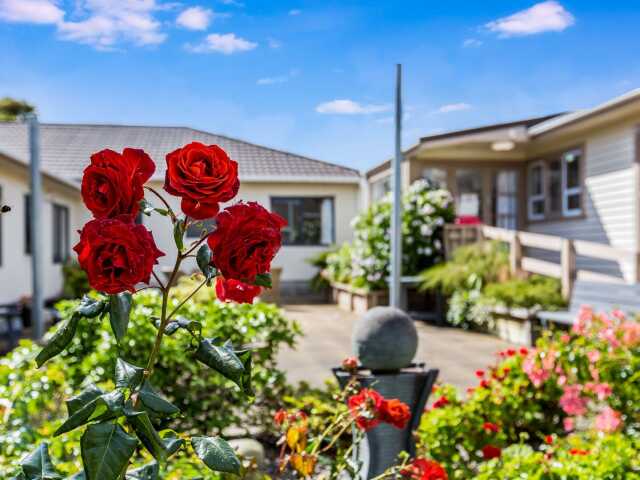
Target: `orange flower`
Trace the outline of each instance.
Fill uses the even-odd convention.
[[[317,457],[304,452],[302,453],[294,453],[291,457],[291,462],[295,470],[301,475],[305,477],[309,477],[314,471],[317,460]]]
[[[411,418],[411,412],[407,404],[397,399],[392,399],[388,400],[384,400],[381,409],[381,418],[383,422],[388,423],[399,429],[404,429]]]

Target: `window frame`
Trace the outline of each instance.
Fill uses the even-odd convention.
[[[527,167],[527,218],[529,222],[552,221],[581,218],[584,214],[584,198],[585,184],[584,177],[586,157],[584,145],[577,145],[554,153],[529,163]],[[555,160],[560,160],[561,167],[561,185],[560,198],[561,212],[552,214],[550,210],[549,183],[550,179],[549,174],[550,163]],[[567,186],[568,177],[567,172],[567,154],[575,153],[579,154],[578,173],[578,186],[569,188]],[[538,166],[542,167],[543,194],[532,195],[531,181],[532,169]],[[539,201],[544,200],[544,214],[534,214],[532,207],[534,201]],[[569,198],[573,195],[580,195],[580,207],[572,209],[568,208]]]
[[[52,262],[55,264],[63,264],[69,259],[70,237],[70,208],[66,205],[54,202],[52,205]],[[59,219],[62,219],[62,225],[58,225]],[[63,235],[59,238],[57,237],[61,234]],[[59,247],[62,251],[58,250]]]
[[[334,195],[315,195],[311,196],[299,195],[275,195],[270,197],[270,203],[271,211],[275,212],[274,204],[274,200],[283,200],[287,201],[296,200],[324,200],[328,199],[331,200],[331,230],[332,236],[330,243],[322,243],[322,230],[320,232],[320,241],[317,243],[285,243],[284,238],[282,244],[283,247],[325,247],[333,245],[336,243],[336,200]],[[285,220],[290,221],[286,217]],[[320,227],[322,228],[322,221]]]

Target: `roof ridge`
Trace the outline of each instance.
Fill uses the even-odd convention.
[[[225,134],[216,133],[188,126],[164,125],[142,125],[130,124],[102,123],[69,123],[47,122],[42,122],[41,126],[66,127],[96,127],[119,128],[141,128],[158,129],[163,128],[188,130],[208,135],[213,135],[233,141],[283,154],[290,155],[309,161],[346,170],[361,176],[360,170],[335,163],[308,157],[308,156],[252,142]]]

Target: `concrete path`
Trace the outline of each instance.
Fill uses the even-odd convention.
[[[357,317],[350,313],[341,311],[334,305],[289,305],[284,307],[287,316],[298,321],[304,333],[304,337],[300,339],[296,350],[286,349],[281,352],[278,359],[279,366],[287,372],[289,381],[295,382],[304,380],[315,386],[321,387],[325,379],[331,377],[330,367],[339,365],[343,359],[351,354],[351,335],[353,324]],[[453,384],[461,390],[478,383],[473,372],[494,362],[496,352],[511,347],[509,343],[500,340],[493,336],[465,331],[460,329],[435,327],[418,321],[419,345],[416,362],[425,362],[428,367],[440,369],[439,381]]]

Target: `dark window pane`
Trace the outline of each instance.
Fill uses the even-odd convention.
[[[555,213],[560,213],[562,210],[562,179],[561,160],[554,160],[549,163],[549,196],[550,212]]]
[[[535,215],[543,215],[544,213],[544,200],[536,200],[532,202],[532,213]]]
[[[530,195],[539,195],[543,193],[543,167],[539,165],[531,168],[530,174],[531,172],[530,181]]]
[[[580,186],[580,162],[581,156],[579,152],[572,152],[565,155],[566,169],[566,188],[575,188]]]
[[[271,201],[273,211],[286,219],[288,224],[282,231],[283,245],[327,245],[333,243],[333,198],[273,197]]]
[[[567,197],[567,206],[569,210],[577,210],[581,209],[581,195],[582,194],[578,193],[576,194],[572,194]]]
[[[54,263],[61,263],[66,261],[68,257],[69,247],[69,211],[67,207],[54,204],[53,207],[53,259]]]

